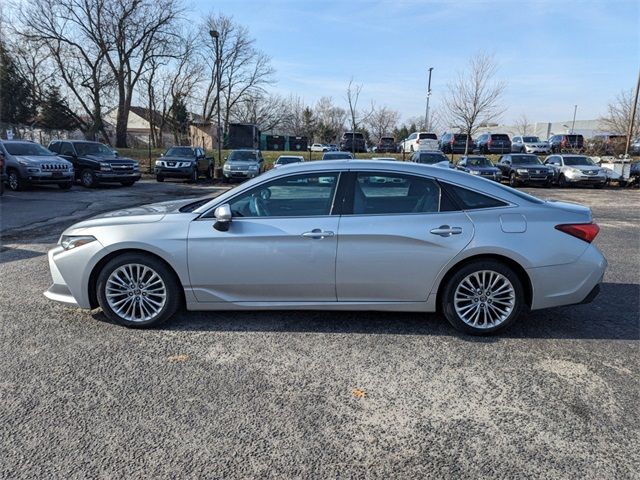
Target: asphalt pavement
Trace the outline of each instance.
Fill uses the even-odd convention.
[[[485,338],[462,336],[436,314],[351,312],[182,312],[159,330],[128,330],[109,322],[98,310],[88,312],[50,302],[41,295],[51,282],[45,254],[67,225],[102,211],[185,196],[214,195],[221,190],[202,184],[140,182],[131,188],[60,191],[46,188],[7,194],[1,199],[0,302],[0,478],[417,478],[534,478],[637,479],[640,466],[638,351],[640,328],[640,194],[639,190],[530,189],[535,195],[579,202],[591,206],[602,229],[596,241],[610,262],[601,293],[592,304],[530,312],[504,334]]]

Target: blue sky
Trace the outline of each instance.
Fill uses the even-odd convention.
[[[499,66],[497,77],[508,84],[504,100],[507,110],[501,119],[505,124],[526,113],[531,122],[569,120],[577,103],[579,120],[595,118],[605,113],[607,104],[620,90],[634,87],[640,64],[640,1],[433,1],[387,0],[315,1],[193,0],[190,16],[195,19],[213,10],[223,12],[249,28],[259,48],[272,57],[277,82],[271,90],[284,95],[295,92],[312,105],[321,96],[332,96],[337,103],[344,103],[346,87],[351,77],[363,86],[360,104],[386,105],[400,111],[403,119],[424,114],[427,66],[434,67],[432,82],[432,106],[441,104],[448,83],[467,65],[469,58],[480,51],[494,54]]]

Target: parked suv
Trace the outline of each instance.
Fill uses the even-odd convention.
[[[436,134],[431,132],[414,132],[399,143],[399,147],[400,152],[409,153],[420,150],[437,150],[438,145],[437,142],[438,139]]]
[[[28,184],[56,184],[62,189],[69,189],[73,186],[74,174],[74,169],[71,163],[57,156],[51,151],[36,143],[30,141],[6,140],[0,142],[0,153],[4,158],[4,169],[9,187],[13,191],[23,190]]]
[[[588,147],[591,152],[600,154],[611,155],[621,154],[625,151],[627,136],[625,135],[596,135],[588,141]]]
[[[445,153],[464,153],[468,143],[468,152],[472,152],[475,147],[473,140],[466,134],[458,133],[444,133],[440,140],[440,149]]]
[[[375,153],[394,153],[396,150],[395,140],[394,137],[381,137],[378,143],[375,148]]]
[[[340,150],[343,151],[366,152],[366,144],[365,139],[363,133],[357,132],[345,132],[342,137],[340,144]]]
[[[82,185],[88,188],[95,187],[102,183],[119,183],[124,186],[131,186],[141,178],[139,163],[132,159],[119,157],[118,153],[108,146],[98,142],[82,140],[55,140],[50,143],[48,148],[66,160],[72,163],[75,171],[75,178],[80,180]]]
[[[512,148],[511,140],[507,134],[500,134],[486,133],[479,136],[475,141],[476,147],[481,154],[497,154],[510,153]]]
[[[545,164],[555,170],[555,179],[559,186],[563,187],[571,185],[581,184],[592,185],[598,188],[606,185],[607,177],[605,171],[594,163],[589,157],[582,155],[552,155],[546,158]]]
[[[260,150],[246,149],[238,149],[230,152],[229,156],[225,158],[225,162],[223,168],[223,182],[227,182],[234,179],[247,179],[254,178],[259,175],[265,170],[263,157]]]
[[[529,154],[510,154],[503,155],[495,166],[499,168],[501,172],[501,178],[508,180],[511,187],[516,187],[522,184],[536,184],[548,187],[551,185],[554,179],[554,170],[550,167],[543,165],[537,155]]]
[[[541,153],[545,154],[550,153],[550,147],[548,142],[543,142],[536,136],[527,136],[517,135],[512,138],[512,152],[523,153]]]
[[[561,134],[559,135],[554,135],[550,138],[548,142],[552,153],[561,153],[570,150],[577,151],[581,151],[584,146],[584,138],[582,135],[572,134]]]
[[[200,175],[204,175],[210,180],[213,175],[213,168],[211,158],[207,158],[204,150],[199,147],[179,146],[175,146],[168,149],[155,163],[155,172],[157,181],[162,182],[166,178],[186,178],[195,183],[198,179]]]

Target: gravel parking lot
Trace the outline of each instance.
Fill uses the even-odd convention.
[[[529,313],[504,334],[483,339],[458,334],[438,315],[362,312],[183,312],[160,330],[132,331],[110,323],[99,311],[87,312],[50,302],[41,295],[51,282],[45,255],[65,226],[102,211],[179,197],[207,195],[218,190],[211,186],[143,181],[130,188],[61,191],[46,188],[7,194],[0,200],[3,245],[0,255],[0,478],[245,478],[249,477],[306,478],[638,478],[640,442],[638,361],[640,277],[640,194],[637,190],[527,189],[532,194],[588,204],[602,229],[596,241],[610,262],[601,295],[591,304]]]

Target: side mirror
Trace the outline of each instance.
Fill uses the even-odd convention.
[[[229,204],[225,204],[216,208],[214,215],[216,219],[214,226],[216,230],[225,232],[229,230],[232,218],[232,214],[231,209]]]
[[[161,152],[160,157],[164,157],[164,153],[162,153]]]
[[[113,150],[114,155],[117,157],[119,156],[119,152],[117,150]]]

